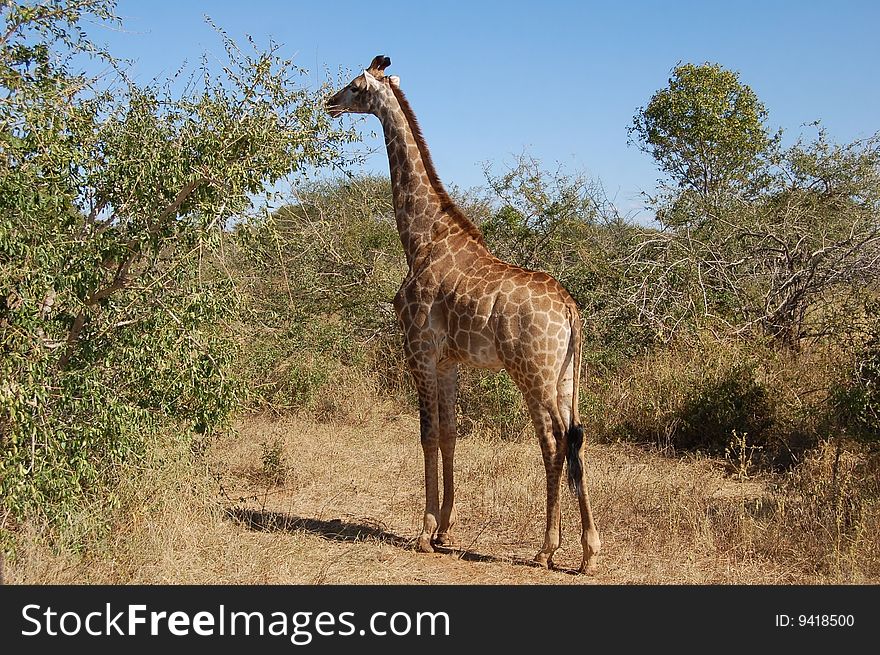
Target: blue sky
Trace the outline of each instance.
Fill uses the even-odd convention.
[[[880,131],[880,38],[880,3],[869,1],[662,2],[636,1],[453,2],[312,0],[308,2],[259,0],[200,2],[184,0],[121,0],[118,8],[125,30],[92,32],[118,56],[135,60],[135,75],[143,81],[175,71],[184,60],[197,64],[201,52],[222,53],[220,42],[204,20],[206,14],[237,39],[247,33],[264,45],[270,38],[284,45],[284,53],[309,70],[316,85],[341,68],[357,72],[377,54],[388,55],[423,129],[441,178],[449,185],[467,188],[483,184],[483,163],[500,168],[524,151],[542,160],[547,168],[562,167],[600,180],[623,213],[639,212],[641,191],[653,191],[659,174],[651,158],[628,145],[626,129],[636,111],[665,83],[677,62],[716,62],[738,73],[768,107],[770,128],[784,127],[788,143],[801,133],[801,124],[820,119],[833,140],[845,142]],[[368,136],[380,128],[373,118],[363,124],[365,147],[375,149],[364,169],[386,175],[387,161],[381,142]]]

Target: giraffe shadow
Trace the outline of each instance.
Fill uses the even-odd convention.
[[[414,540],[404,538],[388,531],[379,526],[348,522],[339,519],[325,520],[301,517],[281,512],[240,508],[227,508],[225,512],[228,518],[253,531],[262,532],[294,532],[305,531],[330,540],[343,542],[376,541],[404,549],[413,547]]]
[[[504,558],[491,555],[477,553],[467,549],[460,549],[434,545],[435,552],[450,555],[462,560],[467,561],[485,563],[497,563],[534,568],[543,568],[533,560],[515,556]],[[578,574],[577,570],[555,566],[551,569],[556,572],[574,575]]]
[[[377,525],[345,521],[341,519],[324,520],[313,518],[300,517],[281,512],[234,507],[224,510],[227,518],[255,532],[295,532],[304,531],[332,541],[347,542],[377,541],[405,550],[415,550],[417,540],[404,538]],[[519,566],[538,567],[532,560],[518,557],[504,558],[476,552],[469,549],[460,549],[435,545],[435,552],[449,555],[465,561],[483,563],[501,563]],[[556,567],[557,572],[575,574],[577,571]]]

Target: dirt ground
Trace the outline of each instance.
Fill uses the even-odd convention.
[[[456,452],[457,500],[456,547],[441,553],[425,554],[414,551],[415,538],[420,530],[424,500],[422,455],[414,416],[383,416],[362,425],[322,424],[295,418],[272,420],[255,417],[238,422],[238,435],[217,444],[210,454],[210,465],[220,483],[225,521],[245,550],[255,554],[247,566],[251,582],[317,583],[510,584],[560,584],[773,583],[803,579],[803,574],[760,557],[741,556],[719,540],[710,524],[713,512],[760,505],[765,490],[760,482],[732,480],[719,465],[706,460],[670,460],[621,443],[588,447],[588,481],[604,546],[597,576],[574,575],[581,558],[579,514],[575,502],[565,494],[562,549],[555,557],[558,570],[546,571],[530,563],[542,541],[544,514],[544,473],[537,444],[530,439],[521,443],[475,437],[460,439]],[[278,460],[265,462],[273,444],[280,457],[284,481],[277,485],[270,479]]]
[[[765,584],[835,582],[846,573],[831,578],[783,539],[774,536],[768,513],[774,502],[768,481],[734,479],[720,462],[695,457],[672,459],[629,444],[589,444],[587,448],[588,485],[603,545],[596,576],[575,575],[581,559],[579,514],[575,500],[564,490],[562,549],[554,556],[558,569],[550,571],[531,565],[543,538],[545,485],[543,465],[534,437],[511,441],[479,436],[460,437],[456,452],[456,547],[428,555],[414,550],[424,507],[423,463],[416,416],[375,409],[369,417],[355,421],[321,422],[306,416],[277,418],[254,416],[239,419],[235,432],[213,442],[202,457],[169,457],[165,465],[147,468],[124,498],[108,533],[80,552],[59,553],[35,543],[7,566],[7,580],[14,583],[243,584]]]

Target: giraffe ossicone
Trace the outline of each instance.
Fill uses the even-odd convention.
[[[545,273],[521,268],[500,260],[489,252],[478,228],[458,208],[441,184],[413,111],[399,87],[399,78],[383,74],[392,60],[379,54],[365,71],[325,101],[327,110],[334,118],[344,113],[365,113],[377,116],[382,125],[389,161],[395,218],[409,269],[393,302],[404,337],[404,354],[418,391],[421,441],[424,456],[426,503],[418,549],[430,553],[436,545],[449,545],[455,517],[454,456],[456,440],[455,400],[459,365],[506,370],[524,396],[541,447],[547,482],[545,542],[534,558],[539,564],[549,567],[561,541],[561,477],[567,465],[569,485],[577,495],[581,517],[582,572],[594,572],[600,544],[585,480],[583,429],[577,412],[581,346],[581,320],[574,300],[556,279]],[[443,491],[441,505],[438,468],[441,462]]]

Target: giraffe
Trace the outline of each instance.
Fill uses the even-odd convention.
[[[569,485],[578,500],[581,518],[583,556],[580,572],[595,573],[600,543],[587,492],[584,463],[583,431],[578,412],[578,395],[582,324],[575,302],[559,282],[546,273],[524,269],[502,261],[490,253],[479,230],[452,201],[438,177],[416,118],[400,87],[399,77],[384,75],[391,60],[379,54],[364,71],[326,101],[325,108],[333,119],[344,113],[374,114],[382,124],[389,162],[395,219],[409,269],[393,302],[404,339],[404,354],[418,393],[421,442],[424,458],[426,504],[417,549],[424,552],[453,543],[451,532],[456,516],[453,463],[456,440],[455,408],[459,365],[507,371],[524,396],[540,445],[546,474],[546,527],[543,545],[534,560],[543,567],[553,567],[552,559],[561,542],[561,477],[566,463]],[[440,504],[438,462],[442,458],[443,498]]]

